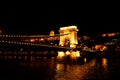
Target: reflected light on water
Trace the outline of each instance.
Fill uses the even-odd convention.
[[[104,69],[107,70],[107,59],[106,58],[102,58],[102,64]]]
[[[104,66],[105,65],[107,64],[107,59],[106,58],[102,58],[102,62]]]
[[[89,74],[95,73],[90,71],[93,70],[94,70],[96,60],[95,62],[95,60],[94,58],[91,62],[90,60],[90,63],[87,63],[83,65],[75,64],[77,65],[73,64],[75,65],[69,64],[56,64],[56,75],[54,76],[55,80],[83,80],[88,78],[89,80],[90,75]]]
[[[56,66],[56,70],[61,71],[59,70],[64,70],[64,64],[57,64]]]

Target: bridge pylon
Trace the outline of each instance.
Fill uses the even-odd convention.
[[[77,33],[78,31],[77,26],[67,26],[65,27],[61,27],[59,31],[60,33],[60,35],[64,34],[68,34],[67,35],[61,36],[60,37],[59,45],[62,46],[68,46],[73,48],[77,48],[76,47],[78,43],[77,37]]]

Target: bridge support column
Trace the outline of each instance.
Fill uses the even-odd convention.
[[[62,51],[58,51],[57,61],[63,61],[65,56],[65,53]]]
[[[65,62],[73,61],[78,61],[78,58],[82,56],[80,56],[80,51],[68,51],[64,52],[62,51],[58,51],[57,61],[67,61]]]
[[[62,46],[68,46],[74,48],[76,48],[77,43],[78,45],[77,34],[78,30],[76,26],[69,26],[65,27],[61,27],[59,31],[61,36],[60,35],[60,40],[59,45]]]

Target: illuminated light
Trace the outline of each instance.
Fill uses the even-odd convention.
[[[116,33],[108,33],[108,36],[111,37],[116,35]]]
[[[56,66],[56,70],[59,71],[60,69],[60,71],[64,70],[64,64],[57,64]]]
[[[55,36],[55,34],[53,30],[51,31],[50,32],[50,36]]]
[[[83,36],[84,41],[85,40],[89,40],[91,38],[87,36]]]
[[[87,58],[84,58],[84,62],[86,63],[87,62]]]
[[[40,41],[44,41],[44,38],[41,38]]]
[[[59,45],[63,45],[63,46],[69,46],[73,48],[76,48],[77,43],[78,44],[78,39],[77,39],[77,31],[78,31],[77,26],[67,26],[67,27],[61,27],[59,31],[61,35],[63,34],[67,34],[67,35],[60,36],[60,42],[59,42]],[[67,40],[70,40],[66,43],[66,38]],[[66,45],[67,44],[67,45]]]
[[[75,48],[76,48],[76,45],[72,44],[71,43],[70,47]]]
[[[69,55],[71,53],[68,51],[66,51],[66,55]]]
[[[60,30],[70,29],[73,28],[77,28],[77,26],[68,26],[66,27],[61,27]]]
[[[58,55],[57,58],[58,60],[62,60],[65,55],[66,54],[62,51],[58,51]]]
[[[4,42],[3,40],[2,42]]]
[[[72,51],[70,55],[72,59],[75,59],[76,57],[76,55],[74,51]]]
[[[102,34],[102,37],[106,37],[107,34]]]
[[[51,42],[50,44],[52,45],[54,43]]]
[[[107,46],[103,46],[103,50],[106,50],[107,48]]]
[[[102,64],[105,70],[107,71],[107,65],[108,67],[107,63],[107,59],[106,58],[102,58]]]
[[[29,41],[33,42],[36,40],[32,39]]]
[[[106,58],[102,58],[102,62],[104,66],[105,65],[107,64],[107,59]]]
[[[95,49],[98,50],[103,46],[101,45],[95,45]]]
[[[5,35],[5,37],[8,37],[8,35]]]
[[[76,57],[80,57],[80,51],[76,51]]]
[[[105,45],[95,45],[95,49],[98,50],[103,51],[107,49],[107,46],[104,46],[109,44],[107,43],[105,43]]]

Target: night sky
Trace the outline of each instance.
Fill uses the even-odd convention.
[[[112,23],[113,22],[109,19],[111,18],[95,17],[96,16],[92,17],[85,17],[78,15],[73,14],[69,15],[65,14],[66,15],[60,14],[55,15],[53,14],[46,14],[42,13],[42,14],[37,13],[36,15],[36,13],[30,14],[26,13],[26,14],[7,15],[0,15],[0,28],[5,32],[3,33],[14,34],[49,34],[50,30],[54,30],[56,32],[54,33],[59,33],[58,31],[60,27],[68,26],[72,25],[76,25],[78,27],[79,31],[79,35],[83,34],[84,36],[84,34],[89,35],[93,35],[101,33],[112,32],[116,32],[120,31],[119,28],[120,24],[116,24]]]
[[[92,35],[101,33],[112,32],[116,32],[120,31],[119,28],[120,26],[119,21],[120,23],[119,8],[117,11],[116,8],[115,8],[108,6],[101,8],[101,3],[100,5],[96,4],[93,5],[95,5],[94,7],[91,3],[89,7],[88,4],[81,5],[84,3],[74,4],[75,3],[70,4],[56,2],[59,4],[52,3],[54,4],[52,4],[48,2],[48,5],[45,1],[44,5],[42,2],[37,4],[38,3],[33,4],[23,3],[22,1],[22,4],[18,3],[14,4],[13,8],[10,3],[9,7],[7,4],[5,4],[3,9],[1,6],[0,13],[0,29],[1,29],[5,32],[3,33],[14,34],[49,34],[50,30],[54,30],[56,34],[57,33],[58,33],[59,28],[62,27],[66,26],[75,25],[78,27],[79,31],[79,35],[83,34]],[[6,6],[8,7],[5,7]]]

